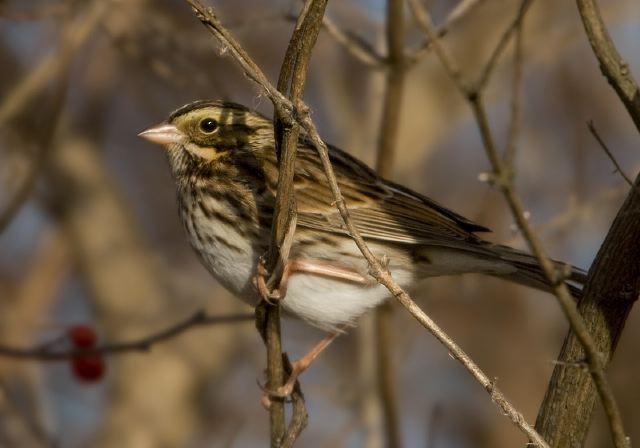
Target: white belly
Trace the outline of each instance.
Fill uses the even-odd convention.
[[[391,296],[386,288],[378,284],[364,287],[360,284],[339,280],[335,280],[320,276],[301,273],[295,273],[289,277],[287,293],[282,303],[285,310],[324,330],[333,331],[343,325],[353,324],[355,320],[370,309],[380,304]],[[407,285],[411,283],[413,275],[405,271],[395,269],[392,273],[395,280],[402,284]]]

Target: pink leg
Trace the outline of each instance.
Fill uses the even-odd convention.
[[[278,288],[271,292],[266,285],[266,278],[268,274],[262,258],[258,263],[256,275],[254,279],[254,283],[259,292],[261,297],[266,301],[271,304],[280,300],[286,295],[288,280],[290,275],[294,273],[304,273],[348,281],[365,285],[369,283],[369,279],[363,276],[356,271],[349,268],[316,261],[312,261],[300,258],[295,258],[289,260],[283,271],[283,274]]]
[[[340,333],[336,332],[326,336],[301,358],[292,363],[292,371],[284,385],[280,387],[275,391],[268,393],[272,396],[283,398],[288,397],[292,392],[299,376],[301,374],[310,367],[315,360],[336,338]]]
[[[265,279],[268,274],[262,260],[259,262],[256,276],[254,282],[262,298],[269,303],[285,298],[289,276],[294,273],[305,273],[367,285],[371,281],[352,269],[320,262],[307,260],[299,258],[289,260],[283,272],[281,281],[277,289],[272,292],[267,288]],[[285,398],[289,396],[292,392],[298,378],[333,341],[341,333],[340,331],[326,336],[302,357],[292,363],[292,371],[286,383],[275,391],[266,392],[262,400],[263,404],[268,407],[270,403],[269,396]]]

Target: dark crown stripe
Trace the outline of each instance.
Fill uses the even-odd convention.
[[[211,106],[223,108],[240,112],[246,112],[250,110],[242,105],[235,103],[222,100],[199,100],[185,105],[172,112],[168,120],[170,122],[176,118],[194,110]]]

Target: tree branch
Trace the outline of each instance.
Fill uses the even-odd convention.
[[[592,265],[579,309],[591,333],[598,344],[597,349],[603,365],[607,365],[611,359],[629,313],[640,292],[640,231],[640,195],[634,194],[640,186],[640,177],[637,177],[633,186],[617,215]],[[595,390],[588,374],[579,369],[568,367],[570,363],[581,362],[585,357],[584,351],[574,333],[570,332],[566,337],[535,425],[555,444],[582,444],[586,437],[595,401]],[[596,2],[592,0],[577,0],[577,7],[587,35],[601,70],[620,98],[636,126],[640,131],[640,100],[638,86],[624,61],[617,51],[607,31]],[[616,446],[630,446],[630,441],[626,438],[621,419],[611,429]],[[611,422],[611,409],[605,402],[605,411]]]
[[[593,121],[589,121],[587,124],[589,130],[607,156],[615,167],[615,172],[619,173],[624,180],[631,188],[635,188],[633,182],[630,177],[626,174],[613,154],[598,132],[594,125]]]
[[[387,8],[386,38],[388,51],[386,81],[378,145],[378,154],[376,164],[376,170],[380,176],[387,178],[392,177],[398,131],[400,120],[406,68],[407,70],[404,46],[404,0],[388,0]],[[402,446],[397,392],[395,384],[395,371],[391,356],[393,347],[392,310],[391,303],[386,303],[377,308],[374,314],[375,322],[374,329],[375,335],[371,342],[376,344],[378,388],[381,400],[386,432],[386,446],[392,448]]]
[[[291,247],[296,226],[296,206],[294,186],[295,161],[300,129],[298,124],[292,119],[291,115],[282,113],[274,102],[274,129],[277,155],[279,160],[278,182],[270,245],[265,264],[271,275],[267,282],[269,290],[279,287]],[[321,27],[327,0],[307,0],[298,18],[284,58],[277,85],[278,91],[288,96],[293,105],[302,100],[309,61]],[[279,304],[267,306],[267,325],[266,334],[268,369],[268,390],[276,390],[285,383],[281,340]],[[285,428],[284,402],[283,398],[273,397],[270,409],[271,435],[271,447],[277,447],[284,445]],[[297,384],[298,391],[292,396],[294,403],[291,429],[287,433],[287,439],[292,444],[306,424],[307,415],[302,394]]]
[[[24,349],[0,345],[0,356],[27,360],[50,361],[57,361],[68,360],[80,356],[99,354],[104,355],[112,355],[133,352],[149,352],[154,345],[176,337],[181,334],[195,327],[216,325],[254,320],[254,314],[234,314],[223,316],[215,316],[207,315],[205,311],[200,310],[187,318],[162,330],[141,338],[130,341],[99,346],[89,349],[56,351],[41,347],[29,349]]]
[[[618,52],[608,32],[600,13],[596,0],[577,0],[577,7],[589,41],[602,71],[608,82],[614,89],[625,106],[636,127],[640,132],[640,90],[629,68],[628,64]]]

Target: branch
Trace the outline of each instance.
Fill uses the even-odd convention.
[[[607,364],[613,355],[627,317],[640,291],[640,272],[638,268],[640,256],[640,195],[634,193],[640,186],[640,177],[638,177],[614,221],[593,263],[579,308],[598,344],[598,348],[603,364]],[[559,357],[560,363],[555,368],[536,422],[537,427],[559,446],[563,443],[582,443],[586,437],[595,400],[595,392],[588,376],[579,369],[565,367],[567,363],[581,361],[585,356],[573,333],[568,333]],[[617,51],[606,29],[595,0],[577,0],[577,7],[587,35],[601,70],[620,98],[636,126],[640,131],[640,101],[638,86],[624,61]],[[630,446],[620,420],[612,430],[616,446]],[[605,405],[608,417],[611,411]]]
[[[507,136],[507,141],[503,157],[506,166],[513,172],[518,136],[520,128],[523,72],[523,45],[524,25],[522,20],[516,30],[513,62],[513,73],[511,85],[510,114],[510,121]]]
[[[625,181],[631,188],[635,188],[633,182],[624,171],[611,151],[599,134],[592,120],[587,123],[587,125],[589,130],[600,146],[606,154],[615,167],[615,171],[620,174]]]
[[[332,20],[328,17],[324,17],[322,25],[329,35],[350,54],[357,60],[370,67],[377,70],[384,69],[392,65],[392,61],[387,57],[380,55],[366,40],[350,31],[344,31]],[[443,37],[449,33],[451,27],[471,12],[483,0],[461,0],[450,13],[439,28],[437,33],[438,37]],[[406,67],[417,65],[431,50],[429,41],[427,38],[418,49],[410,50],[404,56]]]
[[[375,69],[381,69],[385,67],[386,63],[384,57],[378,54],[372,46],[367,43],[364,39],[349,32],[342,31],[329,17],[323,17],[323,27],[332,38],[357,60]]]
[[[406,60],[404,53],[404,0],[387,0],[387,11],[386,38],[388,51],[386,81],[380,128],[376,166],[376,170],[381,177],[390,178],[393,172],[394,158],[401,112],[403,93],[405,84]],[[374,311],[375,324],[374,328],[375,336],[370,343],[374,343],[376,348],[378,388],[381,401],[386,431],[386,447],[402,447],[397,391],[395,385],[395,370],[391,355],[393,347],[392,310],[391,303],[385,303]]]
[[[599,8],[595,0],[577,0],[577,7],[589,41],[602,71],[608,82],[614,89],[625,106],[636,127],[640,132],[640,90],[631,72],[627,63],[618,52],[608,32],[600,13]]]
[[[285,267],[288,261],[297,219],[294,186],[295,161],[300,129],[290,114],[282,113],[274,102],[274,129],[277,154],[279,161],[278,181],[275,208],[272,223],[270,247],[266,259],[266,268],[271,274],[267,282],[267,288],[271,291],[275,288],[279,288]],[[321,27],[327,0],[307,0],[299,16],[287,49],[278,80],[278,91],[289,96],[290,101],[294,104],[302,100],[309,61]],[[268,368],[268,390],[276,390],[285,383],[281,339],[279,305],[267,306],[267,321],[266,336]],[[284,446],[285,428],[284,400],[275,396],[270,405],[271,447]],[[293,395],[294,405],[294,414],[292,418],[292,428],[288,433],[287,439],[292,444],[306,424],[307,416],[303,398],[297,384],[298,392]]]
[[[99,346],[90,349],[55,351],[40,347],[29,349],[24,349],[0,345],[0,356],[19,359],[44,361],[44,362],[68,360],[80,356],[99,354],[103,355],[107,354],[111,355],[132,352],[149,352],[153,346],[161,342],[174,338],[192,328],[197,327],[249,321],[254,319],[254,314],[235,314],[223,316],[211,316],[200,310],[187,318],[162,330],[136,340]]]
[[[471,12],[480,4],[482,0],[461,0],[449,14],[442,25],[437,28],[436,35],[439,38],[446,36],[454,25],[469,14]],[[421,47],[406,55],[407,62],[411,67],[421,61],[423,57],[430,53],[431,49],[431,39],[427,38],[424,42]],[[409,6],[413,9],[412,5],[410,3]]]
[[[523,20],[533,0],[522,0],[517,13],[515,17],[507,28],[503,32],[486,63],[476,84],[476,89],[480,91],[484,89],[493,72],[502,53],[511,39],[514,33],[521,29]]]
[[[486,86],[486,81],[482,76],[474,88],[470,88],[464,81],[454,62],[437,40],[433,40],[434,50],[441,60],[443,66],[471,107],[478,125],[485,150],[492,167],[491,181],[502,191],[518,227],[539,264],[571,327],[585,351],[586,360],[592,377],[606,412],[611,431],[618,448],[627,446],[620,413],[611,388],[606,378],[603,361],[598,348],[564,281],[564,275],[558,271],[547,255],[538,237],[535,233],[525,214],[526,210],[522,201],[515,191],[513,184],[513,173],[499,155],[488,121],[481,90]],[[425,31],[431,38],[434,33],[428,13],[419,7],[416,0],[409,0],[414,7],[419,9],[423,19],[421,23]],[[530,0],[523,0],[517,17],[514,23],[522,24],[522,14]],[[497,46],[501,47],[505,44],[501,39]],[[483,73],[491,73],[486,68]],[[493,55],[498,53],[494,50]]]
[[[341,194],[329,159],[327,146],[321,139],[315,126],[309,116],[308,107],[301,101],[296,107],[270,84],[264,74],[248,56],[239,44],[221,24],[211,8],[205,9],[200,5],[198,0],[186,0],[194,9],[197,16],[212,34],[217,37],[243,69],[248,77],[262,87],[264,91],[279,110],[286,111],[305,129],[318,153],[324,168],[335,203],[349,232],[370,266],[370,274],[381,284],[386,287],[397,300],[409,311],[414,318],[437,338],[448,350],[454,358],[460,362],[485,389],[503,413],[518,427],[523,431],[534,445],[540,447],[549,447],[534,429],[525,421],[523,416],[508,402],[502,393],[488,377],[448,335],[417,306],[410,297],[393,279],[388,271],[371,252],[350,218],[348,210]]]

